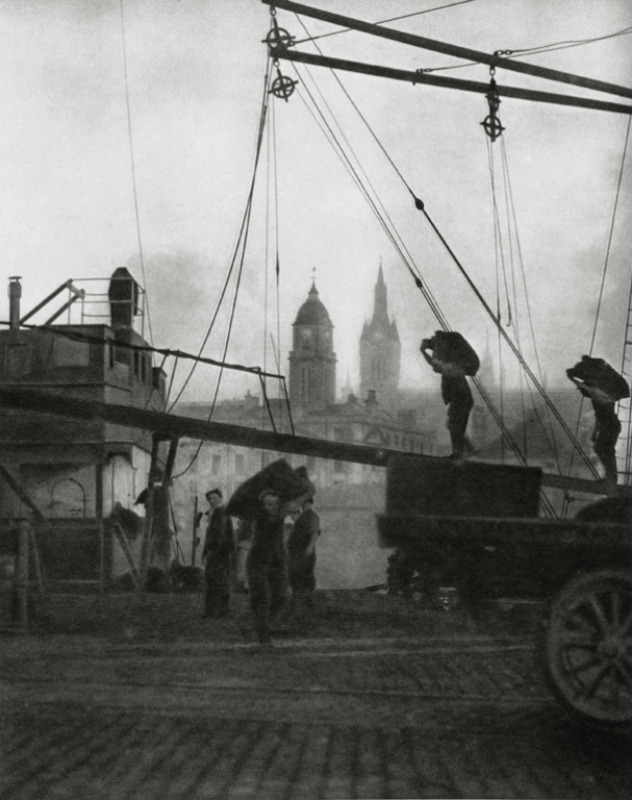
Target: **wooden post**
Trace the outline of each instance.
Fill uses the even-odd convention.
[[[99,532],[99,591],[102,595],[105,591],[105,576],[106,566],[105,537],[103,517],[103,475],[104,471],[102,462],[95,465],[95,509]]]
[[[193,531],[191,554],[191,565],[195,566],[196,551],[200,542],[199,531],[199,527],[200,521],[198,513],[198,498],[196,494],[194,501]]]
[[[30,525],[28,521],[24,520],[20,520],[18,526],[18,549],[16,561],[16,569],[14,583],[15,611],[15,621],[20,630],[25,633],[28,631],[28,595],[29,563]]]
[[[39,552],[37,543],[35,526],[32,524],[29,525],[29,532],[30,554],[32,556],[38,590],[40,598],[44,596],[44,586],[43,582],[41,564],[39,556]]]
[[[153,487],[150,483],[146,490],[145,515],[142,544],[140,558],[140,572],[139,590],[144,590],[146,583],[150,563],[153,540]]]

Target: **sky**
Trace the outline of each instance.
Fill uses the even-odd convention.
[[[339,384],[359,384],[358,344],[363,322],[370,317],[378,267],[382,264],[402,343],[402,386],[412,389],[431,388],[437,380],[418,354],[419,341],[439,327],[404,263],[313,116],[312,97],[338,125],[452,328],[461,331],[481,353],[487,348],[510,386],[518,381],[514,357],[499,345],[496,327],[410,197],[410,186],[490,307],[500,310],[503,329],[521,344],[526,360],[549,386],[564,385],[566,368],[591,351],[620,367],[630,291],[629,219],[632,208],[632,172],[628,157],[621,171],[629,118],[625,115],[503,98],[498,113],[506,132],[490,147],[480,123],[489,111],[482,95],[338,72],[346,94],[327,69],[279,63],[281,73],[299,81],[291,99],[270,101],[256,179],[227,361],[286,373],[292,323],[314,280],[333,321]],[[270,26],[269,6],[249,0],[0,0],[0,255],[4,276],[22,276],[24,312],[69,278],[93,292],[114,269],[125,264],[146,288],[149,312],[145,332],[154,345],[196,353],[202,347],[235,252],[251,183],[267,61],[264,39]],[[632,26],[632,7],[627,0],[476,0],[450,5],[448,0],[314,0],[314,5],[372,22],[408,15],[388,27],[483,51],[531,49],[554,43],[605,37]],[[441,69],[436,75],[488,82],[487,65],[460,66],[464,61],[353,31],[300,44],[300,49],[402,69]],[[629,34],[524,57],[522,61],[632,87],[632,50]],[[502,94],[502,84],[623,102],[620,98],[498,69],[495,76]],[[236,271],[202,354],[222,360]],[[332,25],[278,10],[278,23],[298,39],[339,31]],[[182,397],[207,400],[215,389],[216,370],[198,369]],[[258,390],[258,382],[242,375],[223,376],[222,397]],[[187,371],[180,362],[173,384],[176,393]],[[506,186],[510,186],[513,209],[508,226]],[[278,323],[274,275],[279,254]],[[501,222],[495,234],[494,202]]]

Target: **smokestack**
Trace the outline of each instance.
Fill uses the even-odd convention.
[[[110,305],[111,321],[111,327],[120,329],[131,330],[133,326],[133,317],[137,313],[138,299],[138,285],[125,267],[118,267],[111,276],[108,293]]]
[[[20,301],[22,292],[21,291],[20,276],[14,276],[9,278],[10,284],[9,282],[8,294],[10,302],[9,317],[10,325],[10,329],[14,330],[18,330],[20,326]]]

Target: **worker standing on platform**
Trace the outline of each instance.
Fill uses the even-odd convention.
[[[566,371],[567,376],[576,386],[583,395],[591,400],[595,418],[595,424],[592,435],[593,449],[604,469],[604,480],[615,485],[618,480],[616,456],[616,445],[621,429],[621,424],[616,414],[615,403],[630,396],[630,392],[626,380],[604,360],[584,355],[581,361]]]
[[[466,431],[470,413],[474,403],[472,394],[465,375],[473,376],[479,368],[479,359],[475,352],[463,337],[457,332],[436,331],[435,336],[430,339],[423,339],[420,348],[422,354],[434,371],[441,374],[441,386],[442,398],[447,408],[447,423],[452,449],[451,458],[460,458],[474,449],[466,436]]]

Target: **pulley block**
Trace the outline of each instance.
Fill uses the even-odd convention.
[[[270,91],[275,97],[286,100],[294,93],[295,85],[299,82],[279,73],[278,77],[276,77],[272,83]]]
[[[492,142],[499,138],[505,129],[501,122],[494,112],[487,116],[481,124]]]
[[[294,37],[285,29],[278,26],[275,21],[273,26],[269,31],[266,37],[265,41],[269,48],[273,50],[277,49],[284,50],[291,46],[294,41]]]

